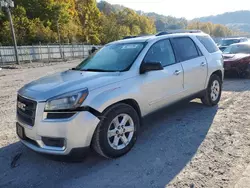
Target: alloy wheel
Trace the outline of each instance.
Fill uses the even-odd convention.
[[[219,80],[214,80],[211,87],[211,93],[210,94],[212,101],[216,101],[218,98],[220,94],[220,85],[218,81]]]
[[[111,147],[116,150],[120,150],[126,147],[131,141],[132,140],[135,129],[134,123],[131,117],[127,114],[121,114],[117,116],[111,121],[111,122],[109,126],[107,134],[108,142]]]

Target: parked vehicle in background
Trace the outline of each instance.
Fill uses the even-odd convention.
[[[229,46],[232,44],[243,42],[245,42],[249,40],[245,37],[239,37],[237,38],[230,38],[224,39],[220,42],[219,46],[218,46],[221,51],[223,51]]]
[[[239,43],[231,45],[225,49],[223,53],[224,63],[224,68],[226,73],[236,72],[240,77],[244,78],[248,78],[250,75],[250,42],[246,42],[242,43]]]
[[[98,49],[98,48],[94,46],[90,49],[92,50],[89,50],[89,55],[90,55],[96,52]]]
[[[18,91],[17,106],[17,133],[23,144],[35,151],[48,154],[65,155],[82,152],[90,147],[103,156],[109,158],[114,158],[124,155],[133,147],[137,139],[142,117],[159,109],[185,98],[200,98],[203,103],[208,106],[214,106],[220,101],[222,85],[224,74],[222,54],[209,35],[199,31],[173,31],[171,32],[163,32],[153,36],[131,38],[110,43],[83,61],[76,68],[39,79],[26,85]]]

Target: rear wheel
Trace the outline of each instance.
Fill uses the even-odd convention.
[[[129,105],[121,103],[122,104],[117,104],[108,109],[104,114],[102,119],[98,125],[93,137],[92,146],[97,153],[107,158],[116,158],[121,156],[125,154],[130,151],[130,150],[134,145],[136,141],[140,120],[139,122],[139,117],[137,113],[134,108]]]
[[[219,76],[213,74],[210,78],[207,89],[206,90],[204,95],[201,99],[202,103],[208,106],[212,106],[217,105],[220,100],[221,96],[222,86],[222,82]]]

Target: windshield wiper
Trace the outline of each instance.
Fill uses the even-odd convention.
[[[81,69],[81,71],[85,71],[96,72],[120,72],[118,71],[110,70],[96,69]]]
[[[71,68],[70,70],[80,71],[80,69],[76,68]]]

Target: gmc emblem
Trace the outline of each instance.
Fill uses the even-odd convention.
[[[26,105],[18,101],[17,103],[17,107],[23,111],[27,110],[25,109],[26,107]]]

